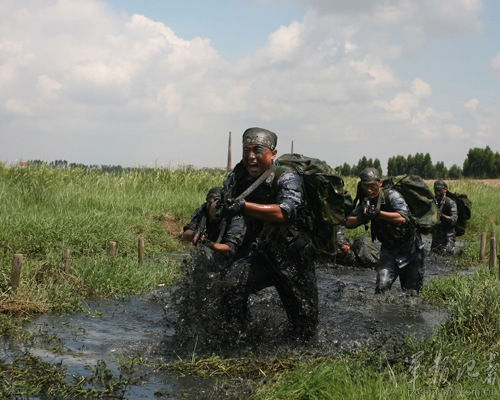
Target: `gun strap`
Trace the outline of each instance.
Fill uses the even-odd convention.
[[[273,163],[273,166],[265,171],[245,190],[239,195],[234,199],[237,201],[245,198],[249,195],[269,177],[271,173],[276,171],[276,167]],[[224,218],[221,223],[219,229],[219,235],[217,239],[216,243],[220,243],[225,232],[227,224],[227,220],[228,219]]]

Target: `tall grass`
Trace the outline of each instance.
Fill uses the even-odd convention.
[[[56,169],[45,166],[38,168],[7,167],[0,164],[0,312],[22,313],[71,310],[77,307],[82,298],[97,296],[120,296],[144,291],[160,283],[171,284],[177,268],[163,254],[183,248],[177,238],[183,224],[188,221],[192,211],[202,203],[209,188],[221,184],[224,176],[223,172],[186,169],[136,169],[118,175],[83,169]],[[25,257],[20,288],[15,295],[9,291],[10,267],[14,253],[22,253]],[[137,264],[137,236],[144,236],[146,243],[146,264]],[[61,266],[64,249],[71,249],[71,274],[63,274]],[[117,241],[118,255],[112,265],[106,256],[109,241]],[[168,231],[165,222],[173,219],[176,232]]]
[[[171,217],[178,222],[179,229],[202,202],[208,189],[221,184],[224,176],[223,172],[182,169],[132,170],[119,175],[81,169],[24,168],[8,167],[0,164],[0,334],[6,334],[15,327],[13,316],[27,316],[40,312],[66,312],[78,309],[83,299],[91,297],[117,297],[149,290],[159,284],[171,284],[177,277],[177,267],[163,254],[184,248],[176,238],[176,232],[167,231],[164,223]],[[430,281],[421,295],[431,301],[445,302],[450,308],[451,318],[433,337],[425,341],[409,341],[402,358],[395,362],[387,360],[382,353],[345,356],[329,360],[306,362],[277,381],[262,388],[256,398],[327,399],[394,398],[398,399],[465,398],[496,398],[500,392],[498,379],[492,380],[498,374],[500,295],[499,281],[484,267],[480,272],[470,276],[456,276]],[[450,185],[450,191],[467,193],[473,204],[472,216],[465,237],[465,250],[458,260],[463,265],[479,265],[479,238],[482,231],[500,231],[500,189],[469,181],[459,181]],[[25,253],[21,284],[14,294],[9,286],[10,267],[14,253]],[[146,238],[147,261],[140,266],[137,262],[137,238],[140,234]],[[62,251],[67,248],[72,250],[71,270],[67,274],[62,267]],[[106,255],[107,245],[110,240],[118,242],[118,255],[112,263]],[[357,180],[349,177],[346,181],[349,192],[355,194]]]
[[[321,362],[305,362],[290,373],[273,382],[262,387],[256,395],[256,399],[395,399],[485,399],[500,398],[500,282],[496,271],[491,271],[484,265],[472,275],[454,275],[450,277],[433,279],[423,288],[422,296],[429,301],[445,305],[449,308],[450,316],[447,322],[431,337],[425,340],[414,340],[410,339],[397,360],[385,358],[384,354],[370,355],[365,352],[355,355],[348,355]],[[473,203],[472,215],[466,234],[460,240],[465,241],[465,249],[457,261],[463,266],[479,265],[479,238],[482,231],[500,231],[500,188],[470,181],[459,181],[450,185],[450,191],[466,193]],[[350,191],[355,190],[356,180],[348,178],[346,182]]]

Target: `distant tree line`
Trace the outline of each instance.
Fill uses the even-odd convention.
[[[106,173],[119,175],[121,174],[139,170],[143,173],[152,173],[159,168],[147,167],[123,167],[119,165],[102,165],[92,164],[88,165],[81,163],[70,163],[65,160],[56,160],[49,162],[38,160],[29,160],[22,164],[24,164],[33,168],[39,168],[45,166],[62,169],[83,169],[89,171],[98,171]],[[180,169],[187,170],[199,170],[220,172],[225,170],[222,168],[198,168],[192,165],[180,166]]]
[[[382,175],[382,169],[381,165],[380,160],[376,158],[374,159],[370,158],[368,159],[364,155],[358,162],[357,164],[351,166],[345,162],[342,166],[338,166],[336,169],[339,174],[343,176],[358,176],[361,171],[367,167],[371,167],[376,168]]]
[[[454,164],[448,169],[441,160],[434,164],[429,153],[418,153],[405,157],[401,155],[390,157],[387,164],[387,176],[393,176],[411,174],[418,175],[426,179],[453,179],[466,178],[491,179],[500,178],[500,153],[494,152],[487,145],[485,149],[478,148],[469,149],[467,156],[463,163],[463,168]],[[154,171],[154,168],[125,168],[119,165],[87,165],[79,163],[69,163],[65,160],[56,160],[49,163],[38,160],[28,160],[27,165],[34,167],[39,167],[46,165],[55,168],[80,168],[90,170],[97,170],[108,173],[119,174],[137,169]],[[351,166],[347,163],[336,167],[336,172],[343,176],[358,176],[363,169],[369,167],[374,167],[382,174],[382,167],[379,159],[374,159],[363,156],[357,163]],[[202,170],[212,170],[220,172],[221,168],[206,168]],[[197,169],[192,166],[186,166],[185,169]]]
[[[494,152],[487,146],[485,149],[477,148],[470,149],[464,162],[462,168],[454,164],[448,169],[441,160],[434,164],[429,153],[418,153],[405,157],[401,155],[390,157],[387,164],[387,176],[393,176],[411,174],[418,175],[425,179],[453,179],[466,178],[491,179],[500,178],[500,153]],[[356,164],[351,166],[346,163],[336,168],[337,172],[344,176],[358,176],[360,171],[367,167],[373,167],[377,169],[382,173],[379,159],[367,159],[364,155]]]

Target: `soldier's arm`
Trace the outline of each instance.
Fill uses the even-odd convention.
[[[187,230],[186,228],[182,234],[182,240],[186,241],[190,241],[193,239],[195,232],[191,229],[188,228]]]
[[[395,224],[396,225],[404,224],[408,220],[404,217],[399,213],[398,212],[380,211],[378,218]]]
[[[284,211],[279,205],[275,204],[261,204],[249,202],[246,202],[244,211],[245,215],[267,222],[276,222],[281,223],[286,221],[286,217]]]
[[[441,214],[441,218],[447,221],[451,226],[455,226],[458,219],[458,214],[456,202],[450,199],[449,204],[449,211],[450,215],[445,214],[443,213]]]
[[[227,256],[231,255],[231,249],[229,245],[224,243],[213,243],[211,247],[212,249],[221,253]]]
[[[400,225],[406,223],[409,219],[409,208],[406,202],[403,197],[399,192],[391,190],[388,195],[387,200],[390,204],[393,211],[380,211],[378,218],[387,221],[396,225]]]

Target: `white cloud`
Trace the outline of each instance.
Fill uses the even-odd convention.
[[[56,96],[58,91],[63,87],[57,80],[51,78],[46,75],[39,75],[37,82],[37,86],[42,94],[42,96],[52,98]]]
[[[494,57],[492,58],[491,63],[491,67],[494,71],[499,72],[500,72],[500,53],[499,53]]]
[[[414,94],[417,98],[422,98],[430,96],[432,93],[432,89],[430,85],[420,78],[416,78],[412,83],[411,87]]]
[[[411,0],[362,0],[358,1],[346,0],[298,0],[304,4],[310,6],[322,13],[327,13],[341,15],[348,15],[364,19],[381,24],[401,24],[410,25],[433,34],[451,34],[463,32],[475,32],[482,28],[479,16],[482,9],[482,0],[421,0],[417,1]]]
[[[10,147],[23,148],[25,159],[37,158],[45,143],[53,143],[45,153],[50,158],[95,163],[150,164],[156,160],[161,164],[180,162],[211,166],[225,164],[226,133],[231,130],[237,135],[249,126],[263,125],[280,133],[280,149],[287,150],[287,142],[294,140],[296,150],[322,158],[332,163],[356,161],[369,150],[368,156],[381,158],[423,150],[452,137],[464,138],[472,134],[456,122],[453,114],[441,110],[433,104],[434,93],[440,91],[420,77],[401,78],[391,64],[403,54],[403,44],[397,43],[380,23],[409,24],[420,29],[441,19],[443,26],[475,21],[477,1],[459,2],[448,16],[435,2],[423,1],[420,8],[409,1],[377,1],[357,2],[365,7],[354,8],[355,1],[314,2],[315,6],[331,11],[333,2],[344,15],[310,12],[303,19],[277,28],[261,49],[231,63],[223,59],[207,38],[183,39],[163,23],[138,15],[116,15],[99,0],[36,0],[26,6],[9,3],[11,19],[0,23],[0,117],[2,141],[0,159],[12,155]],[[489,114],[481,119],[481,133],[493,121]],[[471,100],[466,108],[474,112],[478,106]],[[359,145],[366,142],[374,144],[368,148]]]
[[[29,106],[25,103],[21,101],[14,99],[7,99],[4,104],[5,109],[8,113],[17,114],[23,116],[27,116],[31,114],[31,110]]]
[[[479,101],[477,98],[473,98],[471,99],[465,103],[464,107],[472,113],[474,113],[479,105]]]

